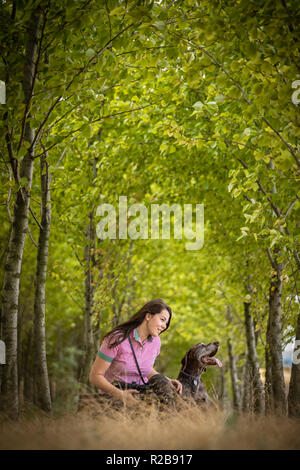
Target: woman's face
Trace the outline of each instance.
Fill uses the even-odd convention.
[[[152,315],[147,313],[146,317],[149,334],[153,336],[158,336],[161,332],[165,330],[170,317],[168,310],[164,309],[160,312],[160,313]]]

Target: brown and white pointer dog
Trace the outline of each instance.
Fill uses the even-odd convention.
[[[222,364],[220,360],[214,357],[219,349],[219,342],[214,342],[206,344],[199,343],[194,346],[186,353],[181,362],[182,366],[177,378],[181,383],[183,387],[182,394],[183,398],[191,398],[198,404],[210,404],[206,389],[201,380],[201,374],[206,371],[206,367],[216,365],[222,368]]]
[[[192,399],[198,405],[205,405],[210,406],[212,403],[207,394],[206,388],[205,387],[201,380],[201,374],[206,371],[207,366],[217,365],[222,368],[222,364],[220,360],[214,357],[219,349],[219,341],[206,344],[200,342],[188,350],[181,362],[182,366],[177,378],[181,383],[183,387],[182,392],[182,398],[187,400]],[[179,405],[174,389],[166,377],[161,374],[157,374],[152,376],[148,383],[150,387],[150,391],[155,393],[156,397],[164,404],[170,406],[174,405],[175,406]]]

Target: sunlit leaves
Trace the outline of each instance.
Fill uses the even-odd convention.
[[[52,2],[45,46],[37,73],[35,91],[30,109],[30,125],[36,129],[45,121],[36,152],[41,153],[46,147],[52,178],[52,221],[47,306],[49,318],[56,322],[60,319],[68,326],[70,318],[82,319],[85,268],[82,264],[89,213],[102,201],[117,205],[118,195],[126,195],[135,203],[205,203],[205,240],[203,249],[196,253],[186,253],[181,242],[172,240],[137,240],[132,246],[132,265],[127,269],[130,241],[98,243],[95,276],[105,273],[95,292],[94,325],[99,314],[105,329],[110,327],[114,312],[125,294],[123,317],[132,313],[136,306],[152,297],[166,297],[174,307],[174,334],[170,332],[168,347],[173,348],[172,368],[181,353],[198,335],[199,340],[225,339],[233,329],[239,353],[244,353],[243,328],[239,322],[240,309],[245,296],[245,277],[252,275],[257,285],[257,295],[252,297],[258,321],[265,329],[264,307],[268,283],[266,249],[280,245],[289,270],[295,268],[288,258],[294,249],[300,203],[295,203],[298,181],[296,163],[290,149],[298,153],[300,130],[298,109],[292,102],[292,84],[298,73],[299,52],[296,31],[289,30],[287,13],[280,2],[262,2],[258,5],[245,1],[228,3],[215,1],[157,2],[77,2]],[[2,122],[2,130],[10,129],[14,147],[18,145],[25,108],[21,82],[24,65],[23,60],[25,24],[32,4],[28,4],[23,17],[18,9],[17,23],[11,33],[4,27],[3,44],[14,44],[1,68],[2,73],[10,73],[7,122]],[[6,174],[2,181],[5,189],[2,210],[3,227],[8,230],[6,203],[11,190],[10,206],[18,187]],[[39,174],[36,170],[32,188],[33,207],[38,214],[40,193]],[[23,141],[16,158],[22,159],[29,149]],[[233,323],[228,323],[226,313],[228,306],[236,312]],[[285,288],[291,292],[293,276],[287,274]],[[22,271],[29,274],[34,263],[28,254],[28,268]],[[5,135],[3,131],[2,150],[7,164]],[[32,219],[29,226],[35,238],[38,231]],[[280,208],[281,216],[275,213],[274,206]],[[13,31],[20,35],[13,41]]]

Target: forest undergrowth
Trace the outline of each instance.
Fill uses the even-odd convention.
[[[9,421],[2,418],[0,425],[0,449],[39,450],[86,450],[90,449],[103,450],[145,449],[160,450],[189,450],[202,449],[215,450],[219,449],[256,450],[268,450],[275,449],[296,450],[300,449],[300,420],[285,417],[261,416],[250,414],[239,414],[231,410],[214,410],[205,412],[194,406],[188,405],[180,411],[160,411],[154,406],[143,406],[139,408],[105,412],[100,407],[97,413],[92,416],[87,413],[78,413],[71,411],[64,412],[54,408],[50,416],[32,408],[23,411],[18,422]]]

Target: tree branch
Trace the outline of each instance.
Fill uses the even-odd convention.
[[[271,253],[270,248],[267,248],[267,253],[271,264],[274,270],[277,271],[277,267],[276,263],[275,263]]]
[[[285,214],[285,219],[288,216],[291,210],[297,201],[298,200],[299,200],[298,196],[296,194],[296,197],[294,201],[290,204]]]
[[[65,88],[65,93],[69,89],[74,82],[76,78],[84,72],[90,64],[94,64],[96,59],[106,51],[110,47],[112,42],[131,27],[135,25],[132,23],[126,27],[119,32],[105,44],[105,46],[100,49],[94,56],[90,58],[84,66],[79,69],[79,70],[73,77]],[[33,147],[37,140],[39,135],[52,112],[57,105],[63,97],[63,95],[60,95],[51,106],[46,114],[46,116],[42,123],[41,123],[32,143],[31,148]],[[23,127],[22,125],[22,130],[20,142],[18,148],[19,151],[23,138],[23,136],[25,129],[25,121]],[[30,98],[28,101],[28,105],[31,101],[33,90],[33,85],[30,96]],[[28,106],[26,105],[24,119],[27,115],[27,110]],[[43,154],[39,154],[36,158],[40,157]],[[47,151],[51,149],[53,147],[48,147]],[[36,71],[34,72],[34,79],[36,75]]]
[[[104,116],[100,118],[95,119],[89,122],[92,124],[96,122],[99,122],[105,119],[111,118],[116,116],[121,115],[139,110],[152,106],[157,103],[152,103],[141,107],[112,114]],[[76,129],[63,136],[63,140],[67,138],[76,132],[80,132],[82,129],[86,124],[83,124],[83,125]],[[55,147],[59,143],[56,143],[47,148],[47,152],[51,149]],[[43,151],[42,153],[34,156],[33,158],[37,158],[41,157],[42,154],[43,156]]]
[[[24,139],[26,124],[29,113],[31,103],[32,99],[35,82],[37,74],[37,71],[41,55],[41,51],[42,43],[44,37],[45,27],[46,26],[48,10],[47,9],[45,14],[44,12],[44,19],[43,24],[41,30],[41,36],[39,39],[39,45],[38,49],[37,58],[35,62],[31,79],[30,88],[26,93],[25,89],[24,89],[25,101],[25,108],[24,115],[22,121],[21,133],[19,143],[17,149],[17,153],[18,153]],[[26,72],[31,74],[31,70]],[[39,9],[40,11],[40,6]],[[26,68],[26,63],[25,66]]]
[[[228,77],[240,91],[243,96],[245,101],[248,105],[252,105],[252,103],[247,97],[246,93],[242,87],[230,74],[224,67],[224,66],[217,61],[213,55],[209,52],[202,46],[200,46],[194,42],[186,39],[175,33],[170,33],[178,38],[189,44],[190,44],[199,49],[211,59],[213,63],[219,67]],[[300,161],[297,157],[294,150],[291,146],[282,136],[272,125],[268,120],[268,119],[263,116],[259,113],[261,118],[267,125],[275,133],[288,149],[294,159],[299,169],[300,167]]]

